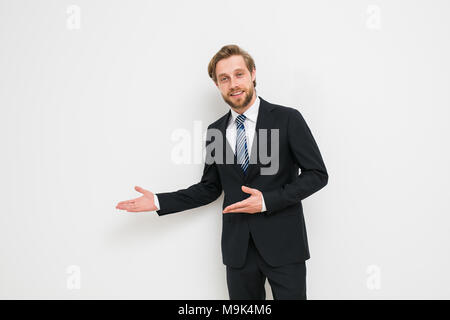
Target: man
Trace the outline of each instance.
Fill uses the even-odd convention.
[[[208,126],[208,132],[221,133],[212,140],[207,139],[207,157],[201,182],[177,191],[154,194],[139,187],[134,188],[144,196],[119,203],[116,208],[131,212],[156,211],[160,216],[206,205],[214,201],[224,192],[223,214],[222,251],[223,262],[226,266],[227,283],[230,299],[265,299],[264,280],[268,279],[275,299],[306,299],[306,270],[305,261],[310,258],[301,201],[325,186],[328,180],[328,174],[317,145],[304,119],[298,110],[270,103],[256,95],[256,73],[255,64],[251,56],[236,45],[228,45],[221,48],[211,60],[208,66],[209,75],[219,89],[224,100],[231,108],[227,114]],[[268,165],[266,156],[270,153],[272,162]],[[208,150],[214,144],[216,148]]]

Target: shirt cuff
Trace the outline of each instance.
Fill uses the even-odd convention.
[[[267,211],[264,199],[264,196],[262,195],[261,194],[262,198],[262,208],[261,212],[263,212]]]
[[[160,207],[158,198],[156,194],[154,194],[154,203],[157,208],[157,209],[153,211],[161,210],[160,209]]]

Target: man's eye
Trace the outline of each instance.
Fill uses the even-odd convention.
[[[225,77],[220,79],[222,80],[220,81],[224,81],[228,78]]]
[[[238,76],[242,76],[243,74],[242,73],[238,73]]]

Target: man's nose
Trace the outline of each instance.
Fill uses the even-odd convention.
[[[231,78],[231,88],[239,87],[238,86],[238,82],[236,78],[232,77]]]

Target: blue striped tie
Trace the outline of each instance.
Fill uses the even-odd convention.
[[[237,127],[237,135],[236,144],[237,160],[240,165],[241,163],[241,167],[245,175],[249,164],[249,158],[247,148],[247,144],[244,123],[246,116],[244,115],[238,115],[236,119]]]

